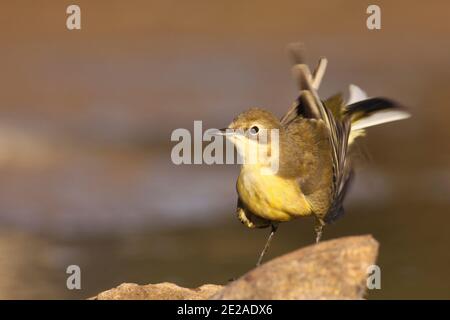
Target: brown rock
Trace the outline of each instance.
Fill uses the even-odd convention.
[[[198,300],[207,299],[219,291],[223,287],[219,285],[207,284],[197,288],[193,289],[181,287],[173,283],[163,282],[165,283],[142,285],[131,283],[124,283],[115,288],[103,292],[91,299],[98,300]]]
[[[367,267],[375,263],[378,250],[378,242],[369,235],[342,238],[323,242],[306,247],[272,260],[253,270],[228,285],[211,298],[215,299],[361,299],[365,291],[367,276]]]
[[[195,289],[184,288],[171,283],[140,285],[129,283],[125,283],[113,289],[101,293],[92,299],[104,300],[109,299],[118,300],[116,299],[183,300],[214,299],[362,299],[365,292],[367,276],[367,268],[375,263],[378,251],[378,242],[369,235],[340,238],[323,242],[306,247],[274,259],[250,271],[235,281],[224,287],[217,285],[207,284]]]

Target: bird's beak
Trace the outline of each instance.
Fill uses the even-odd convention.
[[[234,129],[227,128],[223,128],[214,131],[210,133],[211,135],[222,136],[230,136],[235,134],[236,133],[232,130]]]

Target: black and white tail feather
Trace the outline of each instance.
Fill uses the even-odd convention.
[[[333,174],[332,199],[330,208],[324,219],[320,218],[317,233],[317,239],[319,241],[323,225],[333,222],[344,214],[343,202],[353,176],[352,166],[347,156],[348,148],[358,136],[364,135],[364,128],[407,118],[411,115],[403,109],[400,105],[389,99],[379,97],[373,98],[368,98],[367,94],[355,85],[350,85],[350,92],[349,99],[344,103],[341,95],[333,97],[326,101],[322,101],[317,93],[327,66],[327,58],[321,58],[315,70],[312,74],[309,68],[303,61],[303,46],[294,44],[290,46],[290,51],[294,59],[293,74],[297,81],[300,93],[297,99],[286,114],[281,120],[281,124],[287,124],[298,116],[323,120],[330,132],[329,138],[332,150]]]

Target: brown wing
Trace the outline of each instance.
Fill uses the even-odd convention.
[[[325,216],[331,204],[333,179],[331,149],[328,130],[323,121],[319,119],[309,119],[298,117],[292,121],[285,127],[286,133],[286,140],[282,140],[285,145],[282,145],[283,151],[280,155],[280,165],[279,174],[298,181],[302,192],[306,197],[316,215],[320,217]]]
[[[281,120],[282,124],[287,127],[298,117],[305,119],[321,121],[328,131],[328,139],[330,148],[333,177],[331,184],[330,206],[326,214],[319,216],[327,222],[331,222],[341,216],[343,212],[342,203],[352,175],[350,166],[347,160],[348,139],[350,133],[351,121],[350,117],[336,117],[333,112],[324,105],[318,95],[317,88],[313,83],[314,79],[306,65],[302,64],[298,64],[293,67],[294,75],[298,82],[301,89],[299,97],[287,113]]]

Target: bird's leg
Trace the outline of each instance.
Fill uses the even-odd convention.
[[[316,239],[316,243],[319,243],[321,239],[323,232],[323,228],[325,224],[325,223],[322,219],[318,218],[317,217],[317,221],[315,227]]]
[[[271,226],[271,231],[264,247],[262,251],[256,264],[257,268],[261,263],[263,258],[266,253],[267,252],[273,237],[278,227],[278,224],[272,223]]]

